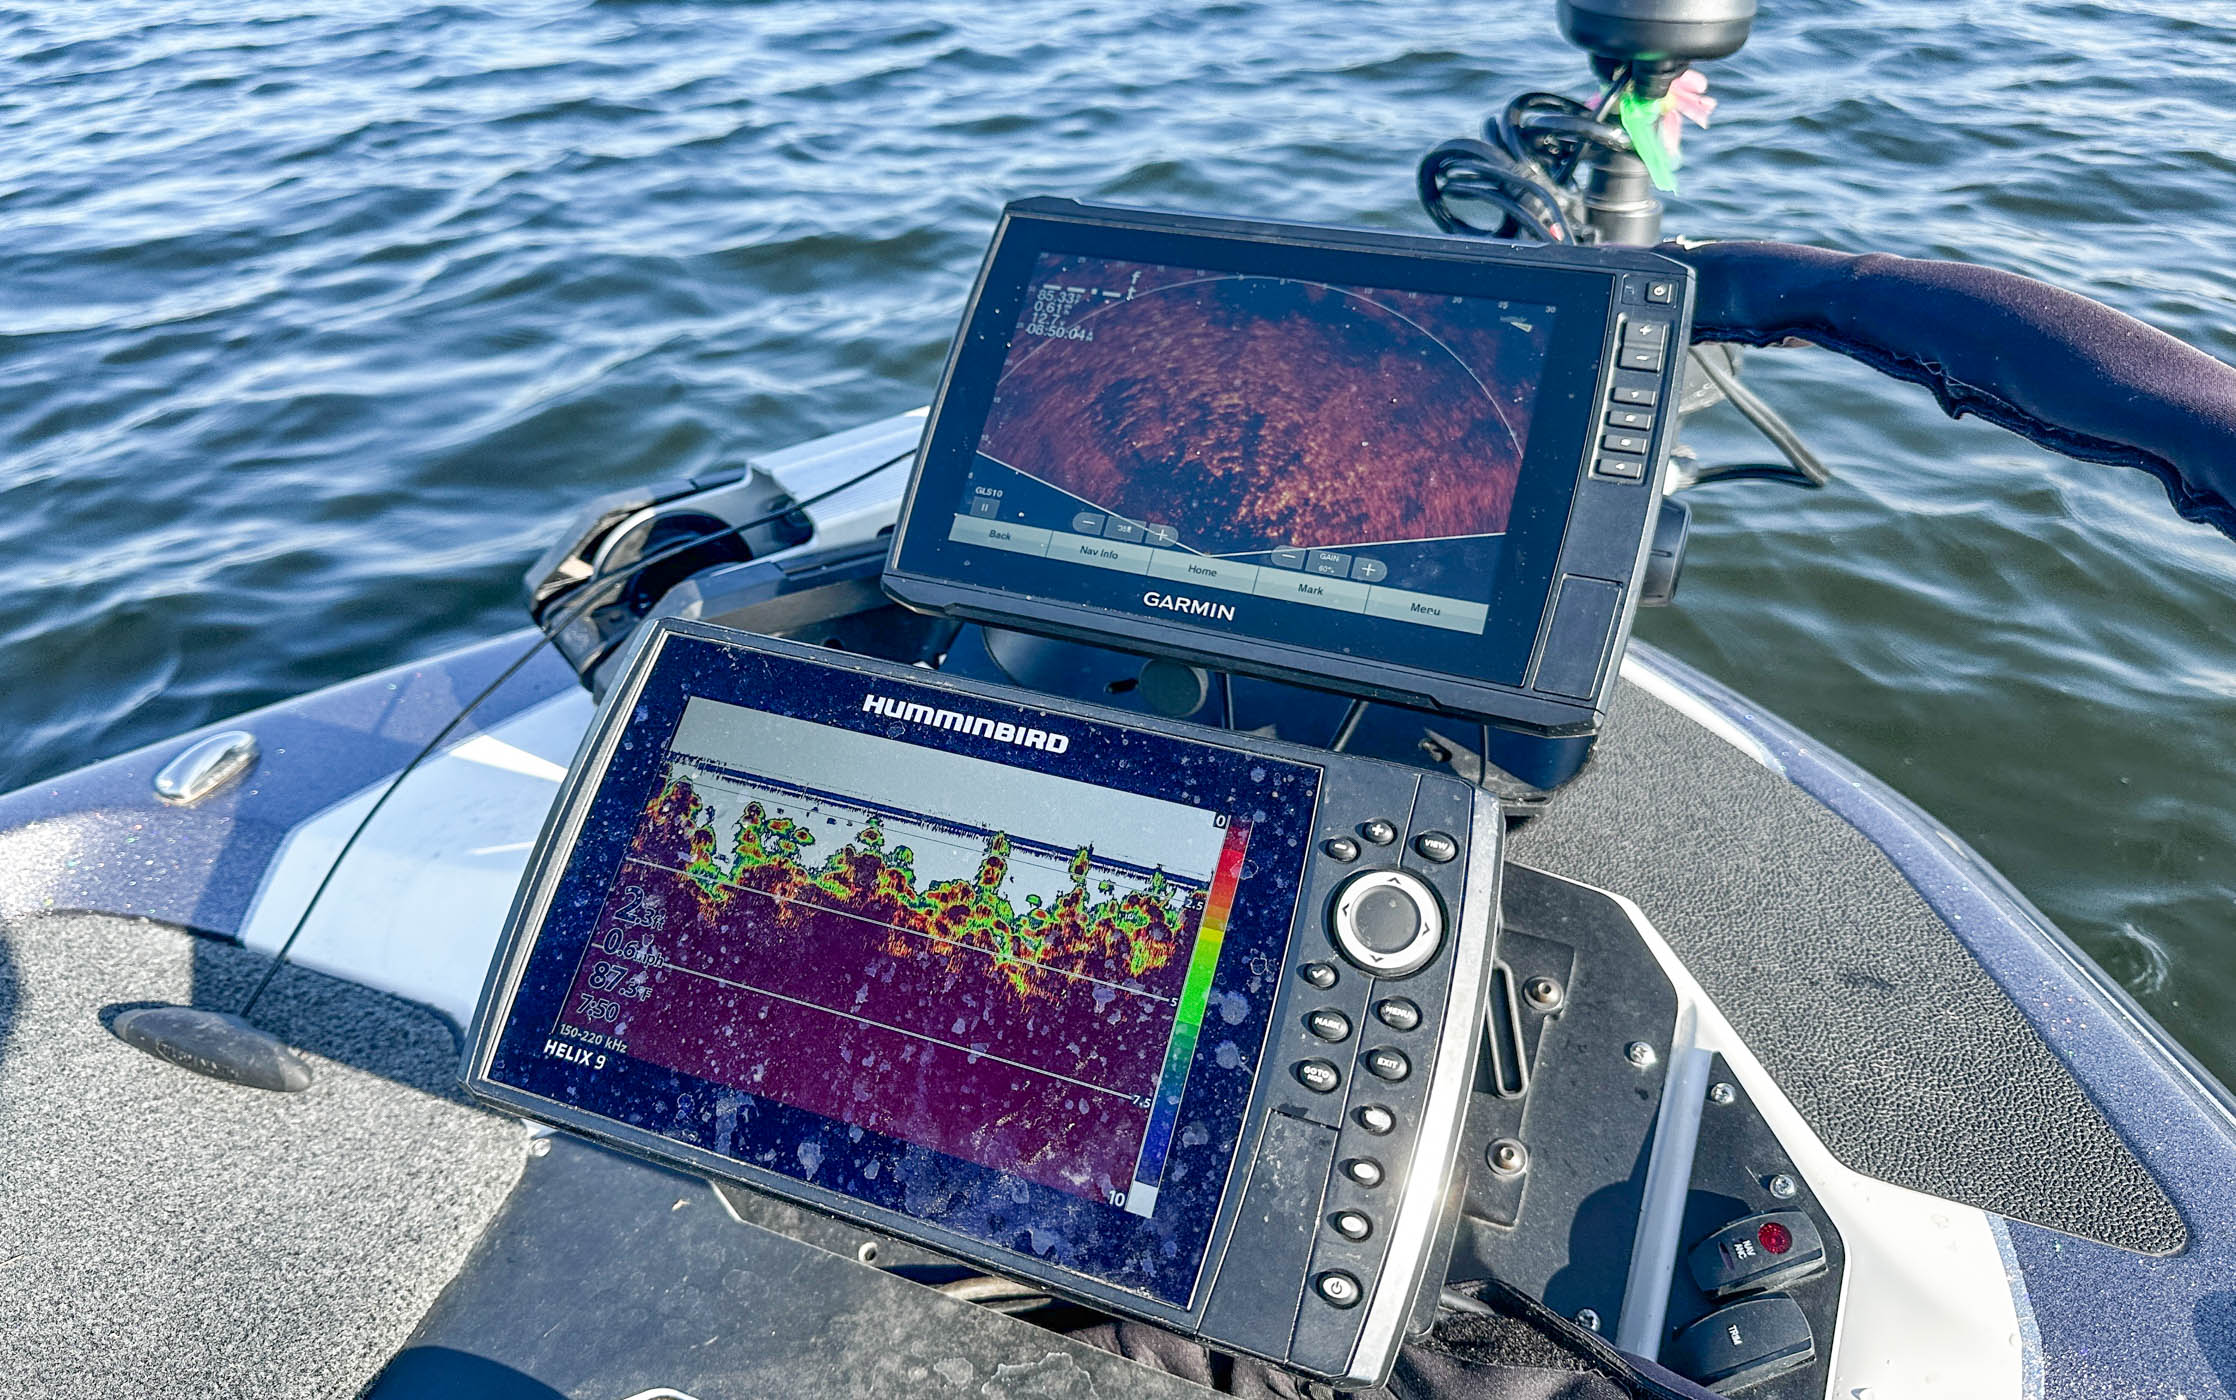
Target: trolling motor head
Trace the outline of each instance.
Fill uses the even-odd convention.
[[[1588,53],[1603,90],[1589,103],[1548,91],[1521,94],[1486,125],[1483,139],[1442,142],[1424,157],[1416,175],[1424,208],[1444,232],[1608,244],[1652,245],[1660,239],[1661,191],[1675,190],[1677,122],[1685,116],[1704,126],[1713,104],[1704,99],[1705,80],[1678,81],[1697,63],[1728,56],[1742,47],[1750,32],[1758,0],[1556,0],[1562,35]],[[1461,210],[1472,205],[1496,210],[1498,222],[1477,225]]]
[[[1658,98],[1665,93],[1671,80],[1691,64],[1729,56],[1746,42],[1756,10],[1756,0],[1557,0],[1558,17],[1563,36],[1592,55],[1594,67],[1603,80],[1611,80],[1618,69],[1627,69],[1633,82],[1645,96]]]

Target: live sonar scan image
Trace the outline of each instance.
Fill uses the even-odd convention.
[[[1502,534],[1511,509],[1555,312],[1540,305],[1196,270],[1083,256],[1043,254],[1024,304],[979,448],[981,454],[1124,518],[1172,524],[1194,551],[1233,556],[1287,547],[1332,548]]]

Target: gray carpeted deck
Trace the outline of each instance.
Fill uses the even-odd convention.
[[[1900,1185],[2129,1250],[2167,1253],[2186,1240],[2183,1221],[2161,1189],[2018,1009],[1881,850],[1802,791],[1642,690],[1622,684],[1592,766],[1510,841],[1509,858],[1628,896],[1642,907],[1832,1152],[1853,1169]]]
[[[473,1247],[520,1175],[528,1138],[519,1123],[470,1108],[452,1096],[457,1049],[449,1023],[426,1008],[298,969],[281,973],[256,1020],[312,1054],[319,1080],[300,1095],[277,1094],[204,1080],[124,1046],[103,1027],[102,1010],[156,999],[232,1008],[264,965],[258,956],[158,925],[97,915],[23,919],[0,928],[0,1395],[11,1397],[346,1397],[356,1393],[400,1345]]]

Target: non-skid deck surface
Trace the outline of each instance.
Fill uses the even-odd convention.
[[[2116,1246],[2153,1253],[2179,1248],[2187,1236],[2174,1206],[2017,1008],[1876,845],[1802,791],[1649,694],[1623,683],[1593,763],[1509,844],[1509,858],[1621,894],[1639,904],[1836,1157],[1854,1169],[1886,1181]]]
[[[239,949],[152,924],[99,915],[21,918],[0,926],[0,1395],[11,1397],[351,1397],[380,1369],[459,1267],[519,1177],[528,1141],[519,1123],[477,1111],[452,1097],[457,1049],[450,1025],[430,1010],[306,971],[283,970],[255,1019],[310,1055],[319,1078],[302,1094],[278,1094],[210,1081],[151,1058],[113,1038],[100,1019],[103,1008],[161,999],[232,1009],[265,961]]]

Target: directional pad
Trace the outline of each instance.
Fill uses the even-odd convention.
[[[1401,977],[1418,970],[1434,957],[1442,940],[1444,915],[1434,892],[1418,877],[1401,870],[1374,870],[1354,875],[1340,887],[1330,915],[1331,933],[1346,959],[1382,977]]]

